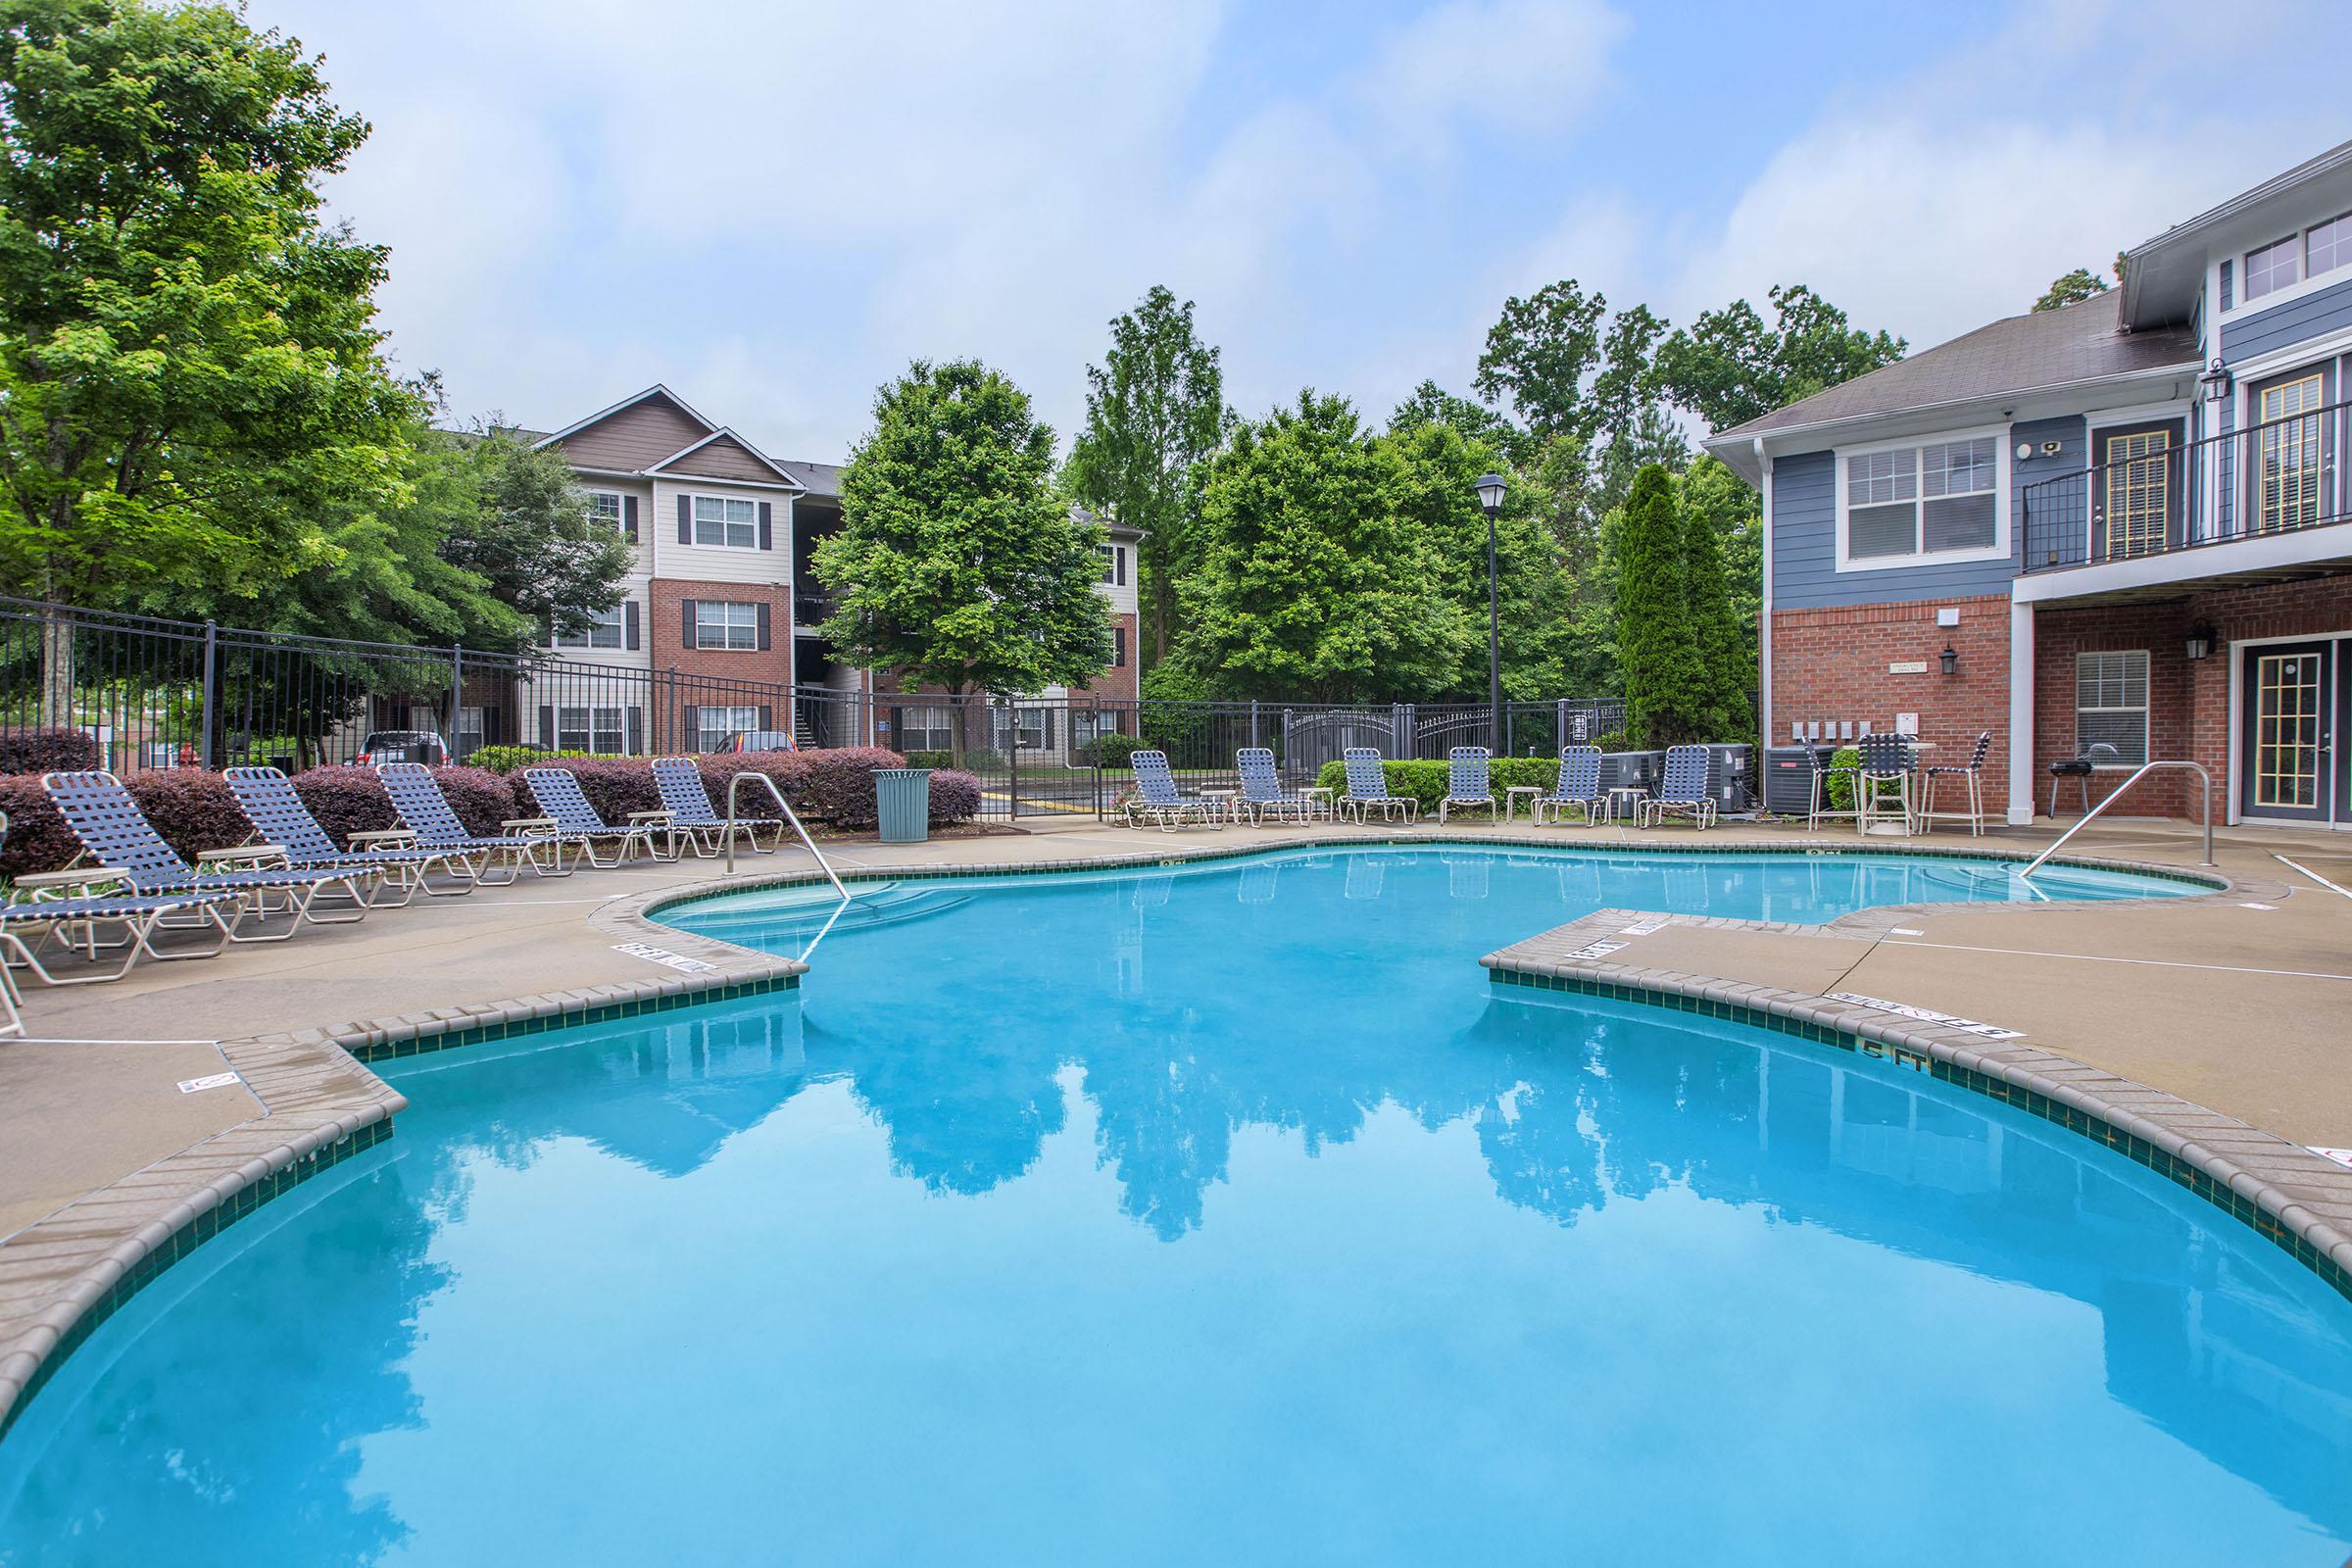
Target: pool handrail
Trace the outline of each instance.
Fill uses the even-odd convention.
[[[845,905],[852,896],[772,779],[763,772],[748,768],[734,772],[728,783],[726,824],[727,828],[726,874],[734,874],[740,786],[748,779],[756,779],[768,791],[785,819],[811,854]]]
[[[2200,778],[2203,795],[2204,857],[2200,864],[2215,866],[2213,855],[2213,821],[2211,806],[2211,783],[2209,771],[2198,761],[2183,760],[2155,760],[2140,764],[2119,787],[2112,791],[2030,863],[2020,874],[2022,879],[2028,879],[2071,839],[2125,794],[2143,775],[2153,770],[2170,767],[2184,767],[2194,770]]]

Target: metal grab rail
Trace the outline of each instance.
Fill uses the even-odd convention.
[[[809,851],[845,904],[851,900],[852,896],[774,783],[766,774],[749,769],[736,772],[730,779],[727,792],[726,840],[726,873],[731,876],[734,872],[738,817],[738,789],[748,779],[755,779],[767,789],[776,805],[801,840]]]
[[[2203,793],[2204,857],[2201,865],[2214,866],[2210,773],[2201,763],[2183,760],[2157,760],[2140,764],[2124,783],[2099,802],[2080,820],[2032,861],[2021,874],[2021,878],[2029,878],[2072,838],[2126,793],[2143,775],[2158,768],[2182,767],[2192,769],[2200,777]]]

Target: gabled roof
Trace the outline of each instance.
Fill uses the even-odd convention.
[[[2126,254],[2122,290],[2122,321],[2135,329],[2187,319],[2201,292],[2210,251],[2223,246],[2234,251],[2233,231],[2241,236],[2248,227],[2266,239],[2340,211],[2338,202],[2352,202],[2352,141],[2342,142],[2145,241]],[[2314,202],[2321,210],[2309,213],[2300,209]]]
[[[534,441],[534,447],[543,447],[562,440],[615,415],[657,396],[664,398],[706,430],[715,433],[722,428],[710,420],[663,384],[656,383],[639,392]]]
[[[784,466],[765,456],[752,443],[731,428],[722,426],[715,428],[708,435],[664,459],[648,466],[644,471],[650,474],[663,471],[719,441],[731,442],[786,485],[796,489],[805,488],[797,475]]]
[[[1972,402],[2003,399],[2195,367],[2197,349],[2185,328],[2130,333],[2118,329],[2119,293],[2112,290],[2063,308],[2007,318],[1707,438],[1707,449],[1745,447],[1753,437]]]

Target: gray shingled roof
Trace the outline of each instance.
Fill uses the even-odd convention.
[[[840,493],[840,476],[843,470],[841,466],[795,460],[778,460],[785,468],[791,471],[810,496],[838,497]]]
[[[2101,379],[2196,363],[2193,335],[2184,327],[2128,334],[2117,330],[2118,293],[2112,290],[2065,308],[2005,318],[1708,438],[1710,443],[1781,430]]]

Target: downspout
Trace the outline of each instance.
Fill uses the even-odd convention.
[[[1774,744],[1773,699],[1772,623],[1773,592],[1772,462],[1765,450],[1764,438],[1760,435],[1751,439],[1760,473],[1760,514],[1759,697],[1760,748]],[[1757,754],[1757,777],[1764,777],[1761,749]]]

